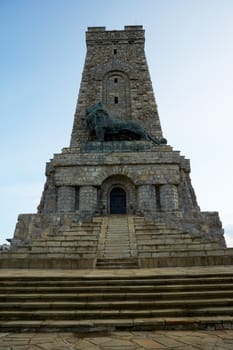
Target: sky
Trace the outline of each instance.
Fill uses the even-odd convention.
[[[45,164],[52,158],[54,153],[59,153],[63,147],[69,146],[74,114],[86,52],[85,35],[88,26],[106,26],[107,30],[121,30],[126,25],[144,25],[146,39],[146,54],[163,132],[170,145],[191,161],[191,179],[202,211],[218,211],[225,230],[225,235],[228,246],[233,246],[233,167],[232,154],[233,106],[233,0],[47,0],[0,0],[0,128],[1,132],[0,143],[1,160],[0,183],[0,244],[5,243],[5,238],[12,238],[17,220],[17,216],[22,213],[36,213],[45,181]]]

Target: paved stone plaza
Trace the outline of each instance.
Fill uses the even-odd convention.
[[[89,333],[85,334],[79,333],[0,333],[0,350],[74,350],[78,349],[83,350],[124,350],[163,349],[190,350],[194,349],[207,350],[232,350],[233,346],[233,330],[225,330],[223,331],[165,331],[143,332],[124,332],[102,333]]]

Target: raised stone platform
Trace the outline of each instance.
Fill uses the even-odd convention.
[[[222,236],[189,232],[166,224],[147,220],[143,217],[128,215],[112,215],[94,218],[86,222],[75,222],[75,215],[57,216],[52,216],[53,222],[48,223],[48,215],[34,215],[32,222],[28,224],[29,231],[26,240],[13,242],[11,250],[0,252],[0,268],[62,268],[66,269],[91,268],[144,268],[178,266],[193,266],[226,265],[233,264],[233,248],[224,248],[222,244]],[[35,230],[39,218],[40,224],[46,222],[45,228],[35,237]]]

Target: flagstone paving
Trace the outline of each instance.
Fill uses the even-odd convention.
[[[143,331],[122,332],[88,333],[4,333],[0,333],[0,350],[145,350],[154,349],[169,350],[173,349],[178,350],[233,350],[233,330],[220,330],[218,331]]]

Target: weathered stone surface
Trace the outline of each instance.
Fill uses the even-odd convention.
[[[93,349],[104,350],[112,350],[127,349],[140,350],[144,349],[185,350],[190,349],[208,350],[213,349],[220,350],[227,349],[231,350],[233,346],[233,330],[219,330],[210,331],[192,331],[183,330],[169,331],[155,331],[109,332],[105,334],[103,332],[99,334],[93,333],[84,334],[80,333],[59,332],[49,333],[1,333],[0,338],[0,350],[6,350],[10,349],[19,350],[21,349],[26,350],[54,350],[61,349],[65,350],[76,349],[89,350]]]

